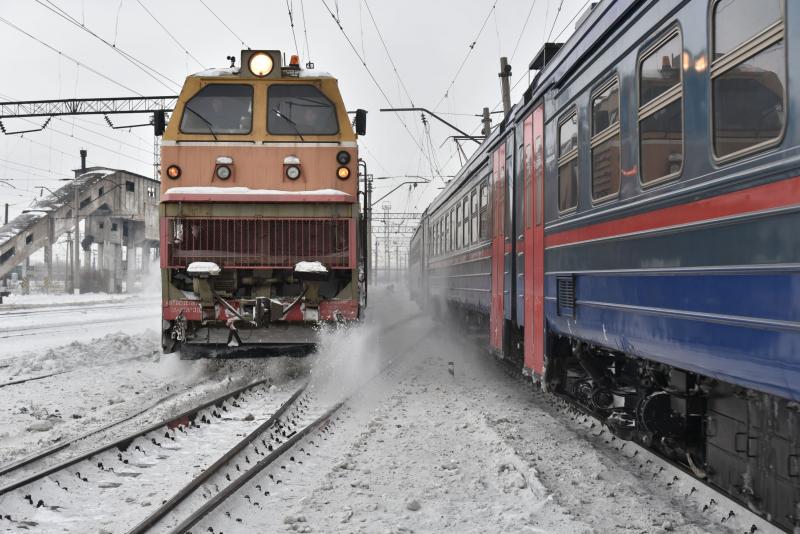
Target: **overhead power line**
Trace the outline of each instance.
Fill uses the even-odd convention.
[[[0,17],[0,22],[1,22],[23,34],[36,41],[47,48],[91,72],[110,82],[115,85],[133,93],[139,96],[143,96],[142,94],[136,91],[93,68],[85,64],[63,52],[59,49],[47,43],[35,36],[29,33],[13,23],[2,17]]]
[[[354,53],[358,58],[362,65],[377,88],[390,107],[394,107],[391,101],[365,61],[343,27],[339,18],[334,13],[328,5],[326,0],[322,0],[322,3],[342,33]],[[428,161],[432,164],[423,147],[418,140],[414,137],[404,119],[399,114],[394,113],[403,126],[405,130],[414,143],[425,156]]]
[[[363,0],[365,6],[378,35],[380,41],[384,49],[396,76],[406,96],[413,107],[416,106],[413,99],[410,95],[401,75],[400,74],[381,33],[367,0]]]
[[[150,66],[146,63],[138,59],[114,44],[101,37],[50,0],[45,0],[47,4],[41,0],[33,0],[45,8],[82,30],[86,32],[106,45],[161,85],[171,90],[180,86],[169,77]],[[173,87],[166,84],[164,80],[170,83]]]
[[[245,48],[250,49],[249,45],[246,45],[242,38],[231,29],[203,0],[199,0],[202,5],[239,41]]]
[[[434,106],[433,110],[436,111],[443,101],[448,97],[450,92],[457,80],[462,70],[470,56],[476,45],[494,11],[499,0],[495,0],[487,15],[484,20],[482,25],[476,36],[469,45],[467,53],[459,66],[448,87],[438,103]]]
[[[168,28],[164,26],[161,22],[145,5],[141,0],[137,0],[137,2],[144,10],[167,34],[184,53],[190,57],[202,68],[205,66],[170,32]]]
[[[288,12],[290,27],[292,34],[295,49],[295,53],[299,55],[299,49],[297,43],[296,35],[293,17],[292,3],[290,0],[286,0],[286,3]]]

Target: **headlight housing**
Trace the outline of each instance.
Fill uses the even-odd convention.
[[[301,172],[299,167],[295,165],[287,165],[285,172],[286,176],[291,180],[297,180],[300,176]]]
[[[337,177],[342,180],[345,180],[349,178],[350,174],[350,169],[346,167],[339,167],[337,170]]]
[[[270,55],[264,52],[257,52],[250,57],[248,67],[252,74],[258,77],[264,77],[271,73],[274,67],[273,61]]]
[[[169,165],[166,171],[167,176],[171,179],[176,179],[180,178],[181,174],[181,170],[179,166],[175,165]]]
[[[215,173],[217,177],[222,180],[227,180],[231,175],[231,170],[229,166],[225,165],[219,165],[216,169]]]
[[[347,165],[350,161],[351,160],[351,156],[349,152],[345,151],[340,151],[339,153],[338,151],[336,158],[339,164],[343,165]]]

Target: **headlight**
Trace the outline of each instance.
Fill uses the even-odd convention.
[[[267,76],[273,69],[273,61],[269,54],[263,52],[259,52],[252,55],[249,60],[249,69],[252,74],[259,77]]]
[[[341,151],[337,154],[336,158],[340,165],[347,165],[350,161],[351,157],[350,153],[346,151]]]
[[[349,168],[345,167],[339,167],[337,171],[337,175],[339,179],[344,180],[348,179],[350,175],[350,171]]]
[[[230,167],[223,165],[217,167],[216,171],[216,175],[219,179],[223,180],[227,180],[230,176],[231,175],[231,171]]]
[[[167,176],[171,179],[178,179],[181,175],[181,170],[179,166],[175,165],[170,165],[167,169]]]
[[[286,167],[286,175],[289,179],[294,180],[298,179],[301,173],[300,168],[294,165],[291,165]]]

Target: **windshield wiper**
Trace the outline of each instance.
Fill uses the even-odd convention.
[[[279,118],[281,118],[291,125],[295,131],[296,134],[300,137],[301,141],[304,141],[303,135],[300,132],[298,128],[296,123],[288,117],[284,116],[275,106],[272,110]]]
[[[185,109],[191,112],[203,121],[208,127],[208,129],[215,141],[219,141],[214,131],[212,123],[202,115],[187,105]]]

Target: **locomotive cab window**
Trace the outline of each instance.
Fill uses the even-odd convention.
[[[619,194],[621,170],[620,163],[620,132],[619,109],[619,81],[615,79],[598,90],[592,100],[592,127],[591,150],[592,174],[592,201],[600,201],[612,198]]]
[[[334,135],[339,133],[339,129],[335,105],[314,85],[285,84],[285,85],[271,85],[268,90],[268,122],[268,133],[278,135]]]
[[[674,31],[657,43],[646,52],[640,61],[639,68],[639,128],[640,174],[642,183],[646,186],[676,177],[681,173],[683,163],[682,82],[681,66],[682,44],[680,32]]]
[[[253,89],[252,85],[228,84],[208,84],[186,102],[180,124],[180,132],[188,134],[205,134],[214,136],[220,134],[249,134],[252,129],[252,117]]]
[[[713,134],[714,155],[719,159],[725,159],[752,152],[779,143],[786,123],[786,79],[784,29],[784,0],[764,0],[757,2],[745,0],[718,0],[713,5],[712,62],[711,66]]]
[[[559,147],[558,172],[558,206],[559,212],[566,212],[576,209],[577,205],[578,163],[578,134],[577,111],[573,108],[559,123],[558,133]]]

